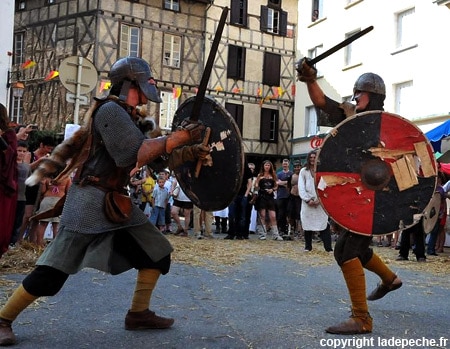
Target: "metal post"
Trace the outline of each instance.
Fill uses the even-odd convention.
[[[79,56],[78,59],[77,75],[76,86],[75,102],[74,117],[74,122],[75,124],[79,124],[79,118],[80,98],[81,94],[80,93],[81,87],[82,69],[83,61],[83,57]]]

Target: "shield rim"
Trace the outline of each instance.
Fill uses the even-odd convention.
[[[327,215],[343,228],[356,234],[366,236],[378,236],[389,235],[394,233],[411,227],[419,223],[420,219],[413,219],[413,223],[405,226],[393,231],[389,232],[373,233],[369,234],[352,229],[337,221],[329,212],[329,211],[322,201],[321,195],[319,195],[318,183],[320,179],[317,173],[317,167],[320,163],[320,155],[322,150],[328,139],[335,136],[337,129],[351,120],[367,115],[376,113],[387,114],[401,119],[416,128],[423,136],[423,141],[427,143],[428,149],[433,149],[431,143],[423,132],[413,123],[409,120],[397,114],[384,111],[385,110],[373,110],[369,111],[365,111],[354,115],[343,120],[330,130],[326,136],[318,149],[316,161],[314,167],[314,177],[316,193],[320,203]],[[431,156],[430,158],[434,164],[435,174],[434,190],[436,189],[437,181],[437,163],[435,157]],[[424,211],[434,196],[432,195],[420,215],[421,217]],[[370,191],[372,189],[366,188]]]
[[[179,171],[174,171],[177,180],[183,191],[196,206],[205,211],[218,211],[224,209],[230,205],[238,193],[242,184],[245,162],[245,153],[241,134],[238,126],[234,119],[228,111],[213,96],[205,95],[203,99],[214,105],[214,107],[219,108],[224,115],[228,116],[229,124],[232,126],[240,145],[238,153],[240,168],[240,175],[234,186],[232,197],[229,202],[225,202],[220,205],[214,206],[208,205],[207,207],[205,203],[200,202],[199,198],[187,186]],[[176,128],[183,120],[179,119],[177,124],[174,124],[181,109],[190,103],[194,103],[197,96],[193,95],[185,100],[177,109],[174,115],[172,127],[172,131],[176,129]],[[204,125],[210,127],[213,132],[213,127],[210,125]],[[205,131],[202,132],[202,137],[205,137]],[[191,170],[195,170],[195,165],[193,165]],[[202,122],[201,116],[198,122]],[[210,144],[209,140],[208,144]]]

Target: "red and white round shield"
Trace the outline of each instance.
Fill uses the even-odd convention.
[[[431,145],[422,131],[405,118],[381,111],[371,111],[358,114],[343,121],[327,135],[317,155],[315,173],[317,193],[322,205],[331,218],[343,227],[353,232],[364,235],[385,235],[412,226],[418,222],[435,191],[437,168]]]

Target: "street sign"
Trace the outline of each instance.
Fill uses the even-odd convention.
[[[77,84],[79,87],[79,94],[85,94],[91,92],[96,87],[98,79],[98,73],[95,67],[88,59],[77,56],[71,56],[64,59],[59,66],[59,74],[60,80],[66,89],[73,93],[77,93]]]
[[[77,97],[76,95],[68,92],[66,94],[66,101],[70,103],[76,103]],[[88,97],[84,95],[80,95],[79,97],[78,95],[79,104],[82,105],[88,105]]]

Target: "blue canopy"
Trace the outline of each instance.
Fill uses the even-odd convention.
[[[435,152],[440,152],[441,150],[441,140],[446,137],[450,135],[450,120],[448,120],[443,123],[435,128],[425,133],[425,135],[429,140]]]

